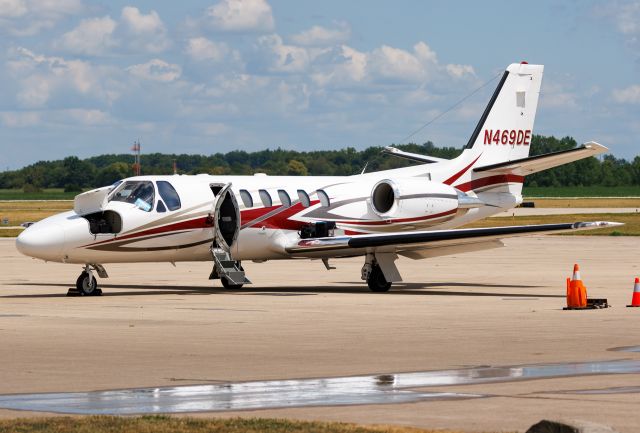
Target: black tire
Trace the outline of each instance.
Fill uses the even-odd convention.
[[[367,280],[368,288],[373,292],[388,292],[392,284],[386,280],[383,273],[381,269],[378,265],[372,266],[371,272]]]
[[[87,296],[98,294],[99,290],[96,278],[90,278],[90,275],[85,271],[83,271],[78,278],[76,282],[76,288],[82,295]]]
[[[243,284],[231,284],[227,278],[226,277],[222,277],[221,280],[223,287],[228,290],[238,290],[242,288],[243,286]]]

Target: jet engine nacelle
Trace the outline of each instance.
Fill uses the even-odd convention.
[[[380,181],[374,185],[370,198],[370,206],[375,213],[382,218],[391,219],[420,219],[430,217],[445,217],[467,212],[471,208],[483,206],[480,200],[448,185],[429,181],[423,178],[409,178],[407,179],[387,179]]]

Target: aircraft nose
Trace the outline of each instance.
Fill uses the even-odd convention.
[[[25,255],[46,260],[60,260],[62,253],[65,239],[63,227],[58,224],[47,224],[43,226],[36,223],[22,232],[16,240],[16,246],[19,252]]]

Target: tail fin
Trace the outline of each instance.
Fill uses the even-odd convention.
[[[482,155],[480,165],[486,165],[524,158],[528,156],[544,67],[543,65],[530,65],[524,62],[519,64],[512,64],[507,68],[465,148]]]

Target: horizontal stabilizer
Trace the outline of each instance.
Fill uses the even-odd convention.
[[[475,168],[473,172],[484,172],[507,173],[524,176],[592,156],[607,152],[608,148],[596,142],[588,142],[577,148],[528,157]]]
[[[403,151],[394,147],[388,146],[383,149],[381,153],[391,155],[410,160],[423,163],[433,163],[437,162],[446,161],[446,159],[417,154]]]

